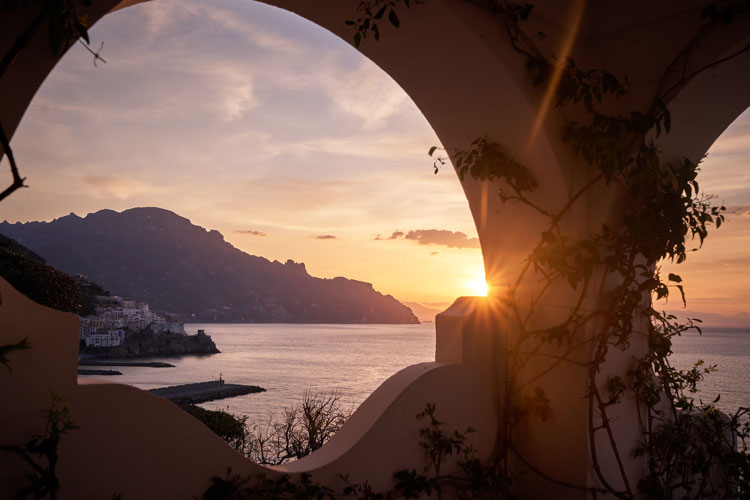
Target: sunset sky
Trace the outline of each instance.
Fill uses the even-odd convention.
[[[206,228],[219,230],[234,247],[271,259],[303,261],[312,275],[324,277],[344,276],[373,283],[376,289],[402,300],[444,305],[459,296],[473,293],[468,284],[482,275],[482,261],[472,217],[455,175],[447,168],[434,176],[427,150],[440,142],[413,102],[388,75],[342,40],[319,27],[288,12],[247,0],[194,1],[166,0],[129,7],[103,19],[91,31],[92,47],[104,42],[103,56],[108,63],[93,67],[91,55],[81,46],[74,46],[50,76],[30,106],[11,144],[29,186],[0,203],[0,221],[49,220],[73,212],[81,216],[105,208],[121,210],[142,205],[167,208]],[[750,238],[750,113],[745,113],[713,147],[704,165],[703,189],[718,195],[736,214],[687,264],[671,270],[687,278],[690,310],[730,314],[750,310],[750,260],[746,249]]]

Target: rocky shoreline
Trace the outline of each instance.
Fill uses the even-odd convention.
[[[196,335],[174,335],[162,336],[146,339],[134,339],[126,338],[122,345],[111,347],[81,347],[79,353],[83,355],[91,355],[99,359],[119,359],[190,355],[202,355],[215,354],[220,352],[209,335],[198,334]]]

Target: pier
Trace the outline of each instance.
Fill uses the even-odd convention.
[[[227,384],[224,380],[221,379],[212,381],[186,384],[154,389],[148,391],[169,400],[178,403],[198,403],[227,398],[258,392],[265,392],[265,389],[258,386],[238,384]]]
[[[105,359],[81,359],[78,363],[79,366],[107,366],[130,367],[143,367],[164,368],[173,367],[176,365],[164,362],[138,362],[116,361]]]
[[[122,375],[121,371],[114,370],[92,369],[78,369],[77,374],[80,375],[96,375],[103,376]]]

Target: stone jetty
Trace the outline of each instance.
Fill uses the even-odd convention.
[[[80,375],[92,375],[105,376],[122,375],[121,371],[114,370],[92,369],[78,369],[77,374]]]
[[[252,393],[265,392],[265,389],[257,386],[237,384],[228,384],[223,380],[219,380],[187,384],[154,389],[148,391],[176,403],[198,403],[220,399],[228,398]]]
[[[176,365],[164,362],[133,362],[115,361],[107,359],[97,359],[81,359],[78,363],[79,366],[108,366],[131,367],[143,367],[164,368],[173,367]]]

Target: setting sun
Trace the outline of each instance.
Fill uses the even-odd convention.
[[[488,292],[488,286],[486,282],[484,277],[480,277],[469,281],[465,283],[465,287],[469,290],[472,295],[477,296],[487,296]]]

